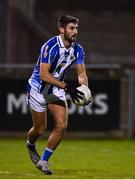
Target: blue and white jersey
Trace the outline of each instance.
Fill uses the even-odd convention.
[[[85,55],[82,47],[77,43],[72,43],[71,47],[68,49],[65,48],[62,40],[60,35],[58,36],[56,36],[47,41],[41,48],[40,54],[36,65],[30,78],[28,82],[29,82],[30,86],[38,92],[44,94],[44,95],[47,94],[55,93],[57,91],[65,91],[53,85],[49,84],[45,82],[40,79],[40,63],[47,63],[51,64],[51,66],[50,73],[56,78],[61,81],[64,81],[65,74],[73,63],[79,64],[83,64],[84,62],[84,57]]]

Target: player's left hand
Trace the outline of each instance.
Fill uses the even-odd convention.
[[[74,102],[75,100],[79,102],[79,98],[82,99],[83,99],[84,93],[78,90],[77,87],[78,87],[82,84],[76,83],[73,85],[72,85],[68,83],[67,83],[65,87],[65,93],[66,91],[69,95],[70,94],[71,97]]]

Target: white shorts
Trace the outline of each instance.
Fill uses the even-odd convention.
[[[65,92],[59,93],[58,91],[53,94],[48,95],[45,97],[40,93],[38,93],[35,89],[31,88],[29,93],[26,94],[26,103],[30,109],[32,109],[38,112],[42,112],[46,110],[47,106],[47,104],[59,101],[60,100],[65,101],[66,99]]]

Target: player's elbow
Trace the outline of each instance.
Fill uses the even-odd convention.
[[[41,72],[40,73],[40,79],[46,82],[48,82],[49,76],[47,73],[45,74]]]
[[[40,72],[40,79],[42,80],[46,78],[45,75],[42,74],[44,73]]]

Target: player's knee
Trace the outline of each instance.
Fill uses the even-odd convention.
[[[35,128],[35,132],[39,135],[43,135],[46,129],[44,128],[46,127],[37,127],[39,128]]]
[[[67,122],[62,122],[64,123],[60,123],[56,125],[56,129],[60,131],[65,131],[66,130],[68,125]]]

